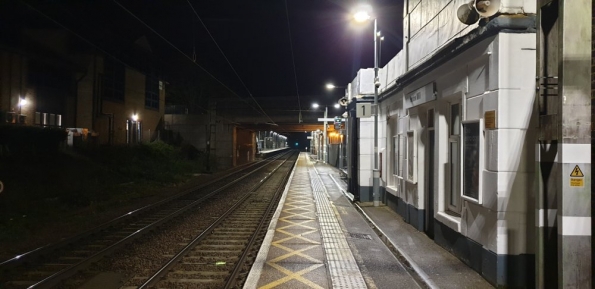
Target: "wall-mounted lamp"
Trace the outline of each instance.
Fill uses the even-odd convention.
[[[29,103],[28,102],[24,97],[19,97],[19,101],[18,106],[21,107],[25,106]]]
[[[20,97],[19,95],[18,109],[19,108],[18,114],[21,115],[22,113],[22,107],[27,105],[28,102],[27,101],[24,97]]]

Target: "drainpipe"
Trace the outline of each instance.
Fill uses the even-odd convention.
[[[12,103],[12,80],[13,70],[12,72],[13,66],[12,53],[9,53],[9,83],[8,88],[9,86],[8,104],[9,104],[8,106],[10,110],[13,110]]]
[[[80,78],[76,80],[75,85],[75,89],[76,89],[75,93],[74,104],[74,127],[77,127],[78,105],[79,89],[79,84],[88,74],[88,69],[86,69],[84,73]]]
[[[21,55],[19,55],[19,77],[20,75],[19,82],[19,94],[18,103],[20,106],[20,99],[23,98],[24,98],[24,96],[22,92],[23,88],[23,56]]]
[[[94,117],[92,119],[92,129],[95,130],[95,117],[106,116],[108,117],[108,144],[113,144],[114,118],[114,113],[107,113],[103,112],[103,101],[102,96],[98,95],[97,74],[97,51],[94,55],[94,73],[93,78],[94,76],[93,89],[93,113]],[[96,108],[95,105],[99,105],[99,109]],[[96,114],[97,109],[98,113]]]

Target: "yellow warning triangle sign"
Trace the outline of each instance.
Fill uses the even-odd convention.
[[[584,177],[584,175],[579,166],[577,164],[574,169],[572,171],[570,175],[570,177]]]

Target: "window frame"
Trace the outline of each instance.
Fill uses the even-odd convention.
[[[390,185],[396,187],[398,182],[398,173],[399,169],[398,164],[399,159],[398,152],[399,154],[398,145],[398,134],[394,134],[391,138],[391,147],[392,151],[391,158],[391,174],[392,176]]]
[[[405,177],[406,181],[413,184],[417,184],[417,166],[418,168],[417,161],[417,134],[416,130],[410,130],[406,132],[406,140],[405,144],[406,148],[406,157],[407,163]]]
[[[126,97],[126,66],[123,64],[113,59],[106,57],[103,63],[103,72],[101,75],[101,79],[102,83],[101,87],[102,91],[101,95],[103,99],[111,101],[124,102]]]
[[[400,193],[401,189],[400,187],[403,179],[402,164],[402,159],[400,155],[403,151],[399,147],[399,142],[401,135],[400,131],[401,119],[400,115],[396,114],[394,121],[391,132],[392,132],[391,143],[391,148],[392,152],[391,157],[391,179],[389,182],[389,186],[394,190]]]
[[[145,108],[155,110],[159,110],[160,106],[160,81],[158,77],[154,71],[145,75]]]
[[[461,177],[462,178],[461,197],[465,200],[478,204],[483,204],[483,197],[482,199],[483,192],[482,187],[483,183],[484,157],[485,153],[484,148],[484,123],[483,119],[478,119],[474,120],[466,120],[461,122],[462,130],[461,134],[462,140],[462,165],[466,164],[465,149],[465,145],[464,126],[467,124],[478,123],[478,146],[479,146],[477,154],[478,160],[478,198],[476,199],[472,197],[465,195],[465,172],[463,168],[462,172]]]
[[[457,215],[461,215],[462,205],[462,192],[461,188],[462,182],[462,159],[461,152],[462,154],[461,141],[462,119],[462,101],[454,101],[452,102],[448,102],[448,140],[447,144],[448,148],[448,175],[447,179],[448,181],[445,194],[446,210],[451,212]],[[453,122],[457,122],[453,118],[453,107],[458,105],[458,113],[459,117],[458,122],[458,131],[454,131]],[[453,165],[453,145],[456,144],[455,148],[458,154],[455,157],[457,161],[456,165]],[[453,205],[452,197],[457,195],[457,199]],[[456,171],[457,175],[454,175],[453,166]],[[458,183],[453,183],[455,181]]]

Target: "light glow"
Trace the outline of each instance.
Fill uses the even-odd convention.
[[[366,11],[360,10],[362,11],[357,11],[353,16],[355,21],[361,23],[365,22],[371,19],[371,18],[370,14]]]
[[[327,83],[329,84],[326,84],[326,88],[329,89],[333,89],[337,87],[333,84],[331,83]]]
[[[137,114],[133,114],[132,116],[132,120],[136,122],[137,120],[138,122],[138,115]]]
[[[19,101],[18,106],[22,107],[27,105],[28,103],[28,101],[24,98],[20,98]]]
[[[340,105],[338,103],[333,106],[336,108],[340,108]]]
[[[313,103],[312,106],[314,108],[318,108],[319,106],[319,104],[315,103]]]

